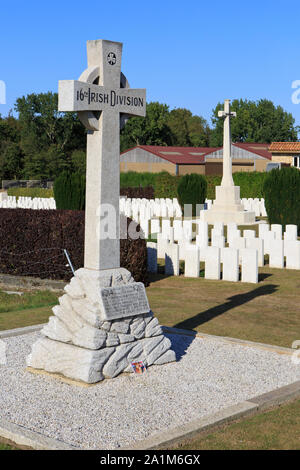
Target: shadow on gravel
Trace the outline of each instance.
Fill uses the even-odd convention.
[[[174,326],[176,328],[189,329],[193,329],[221,315],[234,308],[244,304],[260,296],[273,294],[277,289],[277,285],[270,284],[268,285],[259,287],[247,293],[239,294],[228,298],[226,303],[216,306],[203,312],[199,313],[193,317],[185,320],[179,323]]]
[[[187,336],[179,334],[173,334],[165,333],[166,336],[170,339],[171,343],[171,349],[175,352],[176,356],[176,361],[180,361],[180,360],[186,353],[189,347],[196,337],[196,334],[192,336],[188,335]]]

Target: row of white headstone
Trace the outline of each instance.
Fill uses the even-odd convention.
[[[133,199],[122,197],[120,199],[120,212],[128,217],[132,218],[135,222],[139,223],[144,233],[146,240],[151,234],[155,234],[160,232],[167,233],[172,225],[174,228],[174,240],[177,241],[183,237],[181,233],[182,229],[187,242],[192,239],[192,225],[195,221],[186,219],[182,222],[182,211],[177,199],[165,199],[163,198],[150,200],[137,198]],[[262,216],[266,214],[265,210],[264,199],[245,199],[244,201],[250,209],[248,210],[254,210],[257,216]],[[212,207],[213,201],[206,199],[206,206],[208,210]],[[200,217],[200,208],[198,215]]]
[[[241,282],[258,283],[258,267],[264,266],[266,254],[269,258],[269,267],[276,268],[300,269],[300,242],[297,238],[297,225],[287,225],[283,235],[281,225],[274,224],[270,226],[266,224],[259,224],[258,238],[254,230],[244,230],[242,236],[235,223],[227,224],[227,240],[224,234],[224,224],[217,222],[212,230],[210,244],[208,237],[208,224],[199,219],[192,221],[176,221],[175,228],[164,225],[162,232],[157,233],[157,242],[147,242],[148,256],[148,271],[157,273],[157,258],[165,258],[165,274],[179,275],[179,261],[185,261],[185,277],[200,277],[200,262],[205,262],[205,278],[219,280],[221,276],[221,264],[222,266],[222,279],[237,282],[239,278],[239,269],[241,265]],[[193,244],[190,233],[181,229],[181,237],[175,237],[175,232],[178,228],[180,222],[190,228],[192,223],[196,223],[197,228],[195,242]]]
[[[151,200],[145,199],[120,197],[120,212],[136,221],[145,227],[148,221],[157,218],[180,218],[183,214],[177,198],[158,198]],[[43,209],[56,209],[55,198],[39,198],[8,196],[4,193],[0,193],[0,208],[14,208]],[[264,199],[250,199],[242,199],[242,203],[244,204],[245,210],[255,211],[256,216],[266,216],[264,203]],[[212,207],[213,201],[206,199],[205,202],[208,210]],[[154,225],[157,223],[154,221]]]
[[[150,220],[155,217],[170,218],[178,218],[183,216],[181,208],[178,202],[177,198],[170,199],[168,198],[158,198],[150,200],[139,198],[132,198],[120,197],[120,212],[131,218],[140,224],[146,219]],[[265,206],[264,199],[254,198],[245,198],[241,200],[246,211],[254,211],[256,216],[267,216]],[[206,198],[205,202],[207,210],[212,209],[213,201]],[[199,207],[199,212],[196,216],[200,216],[200,204]]]
[[[45,209],[48,210],[52,209],[56,209],[56,204],[54,198],[40,198],[22,197],[16,198],[16,196],[7,196],[4,198],[0,198],[0,208],[17,208],[28,209],[41,210]]]

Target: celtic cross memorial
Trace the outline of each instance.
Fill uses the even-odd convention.
[[[129,116],[144,116],[146,108],[145,89],[130,89],[127,80],[121,72],[122,43],[103,40],[87,42],[88,66],[77,81],[59,81],[59,111],[76,111],[87,129],[87,163],[85,225],[85,246],[84,267],[77,269],[71,280],[64,288],[65,294],[59,298],[59,304],[52,308],[53,314],[42,330],[40,338],[33,344],[31,353],[27,358],[27,366],[32,370],[38,369],[53,373],[58,373],[70,378],[88,383],[95,383],[107,378],[113,378],[122,372],[132,372],[132,363],[142,362],[146,368],[154,364],[162,364],[176,360],[175,352],[171,348],[171,342],[164,334],[149,305],[144,284],[135,280],[131,272],[120,266],[119,205],[120,169],[119,132]],[[107,237],[103,226],[108,223],[114,228],[114,235]],[[108,218],[104,216],[105,210],[111,214]],[[108,235],[113,234],[109,228]]]
[[[83,72],[78,81],[70,80],[59,81],[59,111],[69,111],[78,112],[78,116],[88,130],[87,139],[86,203],[85,222],[85,240],[84,267],[88,269],[101,270],[120,267],[119,220],[120,166],[120,151],[119,138],[120,130],[129,116],[145,116],[146,110],[146,93],[144,89],[130,89],[126,78],[121,72],[122,43],[103,40],[87,41],[88,68]],[[109,232],[110,236],[103,236],[104,232],[101,226],[102,219],[105,219],[102,208],[108,208],[112,205],[113,209],[108,220],[112,226]]]

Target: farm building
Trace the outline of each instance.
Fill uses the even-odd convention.
[[[222,147],[217,148],[209,147],[176,147],[140,145],[131,149],[127,150],[120,155],[120,170],[123,172],[133,171],[140,172],[155,172],[167,171],[172,174],[177,175],[183,175],[189,173],[212,174],[222,175],[223,150]],[[272,156],[268,149],[269,144],[243,143],[232,144],[233,172],[242,171],[265,171],[267,163],[271,161]]]
[[[273,142],[269,147],[269,151],[272,156],[272,162],[276,162],[286,164],[288,164],[297,168],[300,168],[300,142]]]

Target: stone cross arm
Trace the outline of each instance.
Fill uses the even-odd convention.
[[[232,117],[236,117],[236,112],[230,111],[228,112],[224,110],[225,111],[222,110],[218,111],[218,117],[224,117],[228,116]]]
[[[114,110],[120,113],[136,116],[145,116],[146,112],[146,89],[140,89],[122,88],[114,89],[107,87],[74,80],[63,80],[59,82],[59,98],[58,109],[63,112],[68,111],[78,112],[79,111],[93,111]]]
[[[229,116],[229,118],[234,117],[236,117],[236,112],[231,111],[230,106],[230,100],[228,99],[227,98],[224,102],[224,110],[222,110],[218,111],[218,117],[223,117],[225,118]]]

